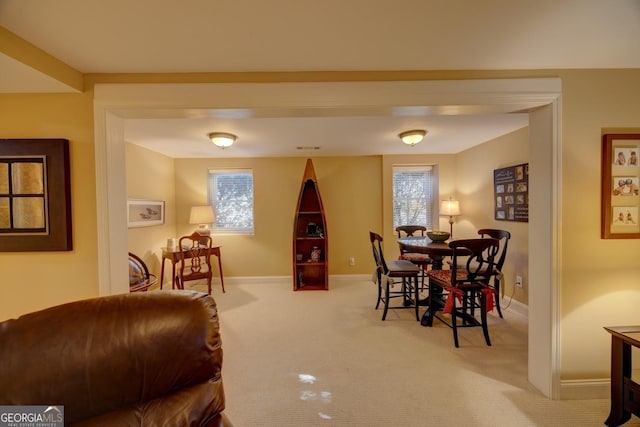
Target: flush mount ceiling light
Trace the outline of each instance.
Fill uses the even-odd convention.
[[[208,133],[208,136],[213,143],[218,146],[222,148],[230,147],[234,143],[237,138],[237,136],[233,134],[229,133],[218,132]]]
[[[427,132],[425,130],[421,130],[417,129],[418,130],[411,130],[403,132],[398,135],[402,141],[404,143],[412,146],[422,141]]]

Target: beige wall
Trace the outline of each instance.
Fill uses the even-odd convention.
[[[176,235],[175,210],[175,179],[174,160],[168,157],[133,144],[126,144],[127,198],[132,199],[142,199],[161,200],[165,201],[165,223],[162,225],[132,228],[128,228],[128,250],[142,258],[151,272],[160,278],[160,270],[162,253],[160,248],[166,245],[167,239]],[[164,280],[170,284],[170,276]]]
[[[441,199],[453,195],[461,200],[465,212],[455,223],[455,237],[476,237],[478,228],[503,228],[513,233],[505,275],[505,293],[526,304],[528,227],[526,223],[499,222],[493,219],[493,169],[526,162],[528,155],[528,129],[526,128],[456,155],[350,157],[346,158],[322,157],[313,159],[327,218],[329,245],[329,269],[331,275],[370,273],[374,267],[367,238],[369,231],[384,232],[387,256],[395,258],[398,253],[392,221],[391,166],[406,164],[426,164],[438,166]],[[166,239],[190,233],[195,226],[188,224],[189,208],[194,205],[207,204],[207,173],[209,169],[251,169],[254,174],[255,196],[255,235],[237,235],[213,234],[215,244],[223,246],[224,272],[227,277],[261,276],[291,276],[292,224],[306,158],[173,159],[127,143],[127,190],[130,198],[150,198],[168,201],[166,225],[129,229],[129,250],[143,257],[152,272],[159,276],[161,251]],[[516,290],[513,285],[515,273],[525,278],[525,288]],[[440,218],[439,229],[448,229],[447,218]],[[349,267],[348,258],[354,256],[357,264]],[[478,166],[477,158],[486,159]],[[380,209],[384,195],[384,207]]]
[[[600,136],[603,128],[639,128],[640,70],[547,70],[511,72],[457,72],[378,74],[380,79],[387,80],[402,78],[486,78],[559,76],[563,83],[562,115],[562,172],[561,265],[561,326],[560,349],[563,379],[591,379],[609,377],[609,336],[601,327],[608,325],[638,324],[637,308],[640,304],[640,239],[600,240]],[[63,137],[71,140],[71,159],[74,247],[73,252],[32,254],[0,253],[0,268],[4,274],[0,286],[0,319],[63,302],[97,295],[97,272],[95,178],[91,92],[78,95],[0,95],[0,126],[2,138],[35,137]],[[336,178],[326,173],[334,170],[334,161],[347,163],[347,159],[327,159],[316,165],[325,204],[332,210],[329,220],[330,233],[342,229],[340,216],[349,210],[335,211],[340,200],[330,200],[330,186],[325,183]],[[354,235],[384,223],[385,234],[390,236],[386,219],[388,202],[387,189],[383,188],[383,195],[371,195],[368,203],[382,200],[385,211],[373,214],[368,223],[353,231]],[[355,256],[366,259],[370,256],[367,249],[350,247],[336,259],[330,258],[332,273],[351,272],[342,258],[350,250],[358,251]],[[278,242],[280,250],[291,250],[285,243],[292,234],[291,226],[281,225],[282,242]],[[299,172],[290,171],[293,190],[296,195],[304,165],[301,159]],[[390,160],[385,157],[381,165],[369,166],[382,176]],[[186,223],[186,213],[176,212],[176,223]],[[317,73],[309,76],[317,81],[329,78]],[[366,179],[355,172],[347,172],[353,179]],[[291,225],[294,201],[286,219]],[[258,253],[260,248],[254,241],[251,253]],[[360,80],[373,80],[363,72]],[[358,260],[357,271],[366,270]],[[358,79],[358,75],[350,74],[349,79]],[[277,75],[270,75],[269,80],[278,79]],[[288,200],[286,196],[278,196],[278,200]],[[230,260],[230,268],[237,269]],[[287,268],[279,266],[277,272]]]
[[[237,235],[213,234],[214,243],[222,246],[224,274],[228,276],[292,276],[292,245],[294,216],[306,160],[302,158],[176,159],[176,225],[178,234],[190,233],[194,226],[188,224],[189,209],[192,205],[207,204],[207,174],[209,169],[227,169],[231,168],[252,169],[254,176],[254,209],[255,233],[251,235]],[[367,245],[369,227],[378,227],[380,223],[380,161],[378,156],[341,158],[327,157],[312,158],[326,215],[329,250],[329,271],[330,275],[369,273],[370,249]],[[351,267],[348,262],[349,255],[356,257],[356,265]]]
[[[477,237],[476,229],[485,228],[494,228],[507,230],[511,233],[506,260],[503,270],[504,277],[503,286],[504,296],[528,304],[528,258],[529,228],[528,223],[494,220],[494,205],[493,176],[494,169],[512,166],[528,162],[529,144],[529,128],[527,127],[465,151],[456,156],[456,173],[458,197],[460,201],[462,214],[454,225],[456,237],[463,238]],[[517,289],[514,285],[516,275],[523,276],[523,287]]]
[[[64,138],[70,140],[70,163],[72,215],[73,250],[60,252],[35,252],[16,253],[0,252],[0,319],[5,319],[39,309],[79,299],[98,296],[97,269],[95,175],[94,161],[92,91],[88,93],[59,95],[54,94],[0,95],[0,138]]]
[[[562,378],[569,379],[608,377],[610,357],[610,336],[602,328],[606,326],[639,324],[638,311],[640,304],[640,239],[604,240],[600,239],[600,181],[601,133],[603,129],[627,129],[635,127],[636,132],[640,131],[640,70],[602,71],[566,71],[561,73],[563,84],[563,140],[562,163],[563,167],[562,266],[561,314],[562,322]]]

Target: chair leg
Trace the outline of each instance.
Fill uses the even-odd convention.
[[[382,299],[382,282],[381,275],[378,271],[377,278],[377,286],[378,290],[377,295],[377,301],[375,307],[376,311],[379,307],[380,302]]]
[[[420,322],[419,305],[419,291],[418,280],[418,276],[415,276],[414,281],[414,300],[415,308],[416,320]]]
[[[433,323],[435,308],[434,293],[435,286],[428,280],[429,292],[428,299],[427,318],[425,326],[432,327]]]
[[[211,295],[212,293],[212,278],[208,278],[207,281],[208,290],[208,294]]]
[[[457,318],[456,313],[457,309],[456,304],[456,299],[457,298],[453,297],[453,308],[451,312],[451,319],[453,334],[455,347],[458,348],[459,346],[458,336],[457,325]],[[465,300],[463,297],[463,301]],[[465,302],[463,302],[464,306]]]
[[[491,342],[489,336],[488,328],[487,323],[487,309],[486,304],[487,306],[486,294],[480,291],[480,299],[481,323],[485,340],[488,346],[491,346]]]
[[[401,287],[403,298],[403,305],[404,307],[408,307],[411,305],[410,300],[407,296],[407,279],[403,277],[402,280],[402,289]]]
[[[494,278],[494,282],[495,296],[494,298],[496,307],[500,318],[504,318],[501,310],[500,301],[500,280],[495,277]]]
[[[389,286],[388,280],[385,284],[385,292],[384,309],[382,318],[383,322],[386,318],[387,312],[388,312],[390,296],[390,288],[389,290],[390,284]]]

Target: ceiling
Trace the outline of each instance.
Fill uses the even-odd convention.
[[[535,2],[515,2],[511,0],[376,0],[325,0],[321,2],[306,0],[108,0],[0,0],[0,26],[83,74],[251,72],[567,69],[572,68],[640,68],[640,1],[562,0],[539,0]],[[127,120],[125,135],[129,141],[174,157],[352,155],[418,153],[455,153],[527,125],[527,114],[520,111],[455,114],[427,106],[398,106],[382,113],[376,106],[358,112],[322,111],[302,107],[291,111],[207,111],[194,118]],[[36,70],[0,43],[0,93],[70,92],[74,91],[49,73]],[[207,141],[206,134],[215,130],[238,134],[237,144],[222,151]],[[401,144],[396,134],[415,127],[429,130],[425,141],[411,148]],[[296,147],[322,147],[311,151]]]

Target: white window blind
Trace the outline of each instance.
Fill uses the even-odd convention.
[[[209,204],[213,206],[215,217],[213,231],[246,234],[254,233],[254,219],[253,208],[254,204],[253,185],[253,174],[251,170],[210,170],[208,177],[208,196]]]
[[[434,199],[434,187],[436,181],[434,167],[425,165],[426,166],[393,166],[393,218],[394,228],[401,225],[424,225],[429,229],[433,229]]]

